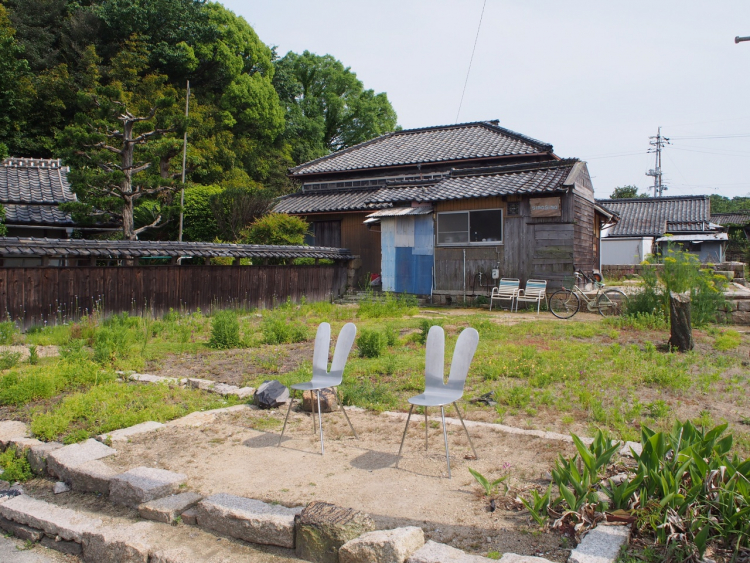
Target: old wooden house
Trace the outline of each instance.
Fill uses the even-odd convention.
[[[496,270],[501,277],[547,279],[551,287],[558,286],[578,267],[588,271],[599,265],[599,236],[602,225],[613,215],[595,204],[591,180],[585,163],[575,159],[560,159],[549,145],[499,126],[496,121],[397,131],[291,169],[291,176],[301,183],[301,190],[278,201],[275,211],[304,216],[312,225],[315,245],[345,247],[362,258],[361,279],[368,280],[371,274],[381,274],[383,290],[431,295],[441,301],[487,294],[494,282],[491,271]]]

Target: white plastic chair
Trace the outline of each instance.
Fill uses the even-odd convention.
[[[356,326],[352,323],[348,323],[341,329],[336,345],[330,371],[328,371],[328,358],[330,347],[330,340],[331,328],[329,323],[324,322],[319,325],[315,341],[313,357],[313,376],[311,381],[292,385],[291,390],[310,391],[316,391],[317,396],[318,418],[321,447],[321,454],[324,455],[324,448],[321,405],[320,400],[320,390],[339,386],[342,382],[344,369],[356,335]],[[290,400],[281,435],[277,447],[281,444],[294,398],[290,394]],[[356,439],[359,439],[341,401],[338,401],[341,409]],[[313,425],[313,432],[315,432],[315,411],[311,404],[311,410]]]
[[[535,280],[529,279],[527,281],[525,289],[521,289],[516,296],[516,313],[518,310],[518,301],[531,302],[537,302],[538,308],[537,315],[540,311],[541,302],[545,300],[547,281],[545,280]]]
[[[513,309],[515,299],[519,292],[520,280],[515,278],[502,278],[497,287],[493,287],[490,298],[490,312],[492,309],[492,300],[510,300],[510,311],[514,310]]]
[[[426,346],[425,393],[407,399],[411,405],[398,454],[400,458],[404,443],[409,422],[415,405],[422,406],[424,410],[425,420],[425,449],[428,449],[428,424],[427,409],[431,406],[440,406],[449,478],[451,478],[450,462],[444,406],[452,403],[455,407],[476,459],[478,457],[458,406],[457,401],[462,397],[467,374],[478,344],[479,336],[477,331],[472,328],[465,329],[459,336],[454,352],[448,382],[444,384],[444,364],[445,336],[442,327],[434,326],[429,329]]]

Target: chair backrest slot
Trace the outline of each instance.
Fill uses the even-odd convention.
[[[426,388],[435,387],[442,387],[444,383],[445,342],[444,329],[438,325],[430,327],[426,342],[425,382]]]
[[[446,386],[451,389],[463,392],[464,387],[470,366],[477,348],[479,339],[479,335],[475,328],[466,328],[460,333],[454,352],[448,382]]]

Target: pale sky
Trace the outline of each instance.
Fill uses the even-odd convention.
[[[734,36],[750,36],[750,0],[610,1],[487,0],[459,122],[500,119],[500,125],[554,145],[560,157],[578,157],[588,162],[597,197],[608,197],[615,186],[634,184],[644,190],[654,182],[643,174],[654,165],[653,155],[647,154],[649,136],[655,135],[659,125],[672,142],[663,153],[664,182],[670,186],[665,195],[718,194],[727,196],[750,195],[750,42],[734,44]],[[454,124],[484,0],[313,0],[280,0],[268,1],[226,0],[222,4],[247,19],[265,43],[277,46],[279,53],[308,51],[332,55],[354,70],[367,88],[387,93],[403,128]]]

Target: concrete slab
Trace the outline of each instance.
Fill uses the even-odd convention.
[[[154,384],[182,385],[184,380],[176,378],[160,376],[149,374],[136,374],[127,375],[127,379],[138,382]]]
[[[576,549],[572,550],[569,559],[569,563],[614,563],[618,557],[621,546],[627,543],[630,535],[630,527],[626,526],[604,525],[600,524],[595,528],[588,532]]]
[[[126,441],[134,436],[159,430],[165,426],[163,423],[152,421],[147,421],[130,427],[117,430],[97,436],[96,440],[104,443],[108,442],[112,443],[120,441]]]
[[[197,522],[200,527],[256,544],[274,545],[294,549],[295,516],[303,511],[303,507],[289,508],[278,505],[272,505],[256,500],[223,493],[206,498],[196,505]]]
[[[150,520],[167,523],[172,523],[186,511],[202,500],[202,496],[193,492],[186,492],[184,493],[165,497],[148,502],[139,506],[139,513],[141,517]]]
[[[0,448],[5,449],[13,439],[28,437],[29,435],[29,431],[28,426],[24,423],[19,421],[5,420],[0,422]]]
[[[18,523],[34,528],[42,530],[47,534],[53,537],[58,536],[63,540],[81,543],[84,533],[98,529],[103,524],[100,519],[81,514],[69,509],[56,506],[24,495],[20,495],[7,500],[0,505],[0,516]]]
[[[82,443],[69,445],[49,452],[47,459],[47,469],[50,474],[63,480],[67,481],[66,475],[69,470],[85,463],[101,459],[113,455],[117,451],[93,439],[89,439]]]
[[[406,560],[406,563],[486,563],[493,560],[480,556],[467,554],[461,550],[452,547],[447,545],[438,543],[430,540],[425,543],[423,547],[418,550]]]
[[[187,480],[186,475],[156,468],[138,467],[112,478],[109,489],[110,499],[113,503],[134,507],[149,501],[176,493],[181,485],[185,484]]]
[[[6,532],[26,541],[39,542],[45,534],[40,530],[14,522],[3,517],[0,517],[0,528]]]
[[[14,446],[16,449],[16,451],[27,451],[32,448],[30,447],[39,446],[45,443],[33,438],[23,437],[19,437],[17,438],[12,438],[9,442],[9,446]]]
[[[532,556],[520,555],[512,553],[506,553],[499,559],[500,563],[551,563],[548,559],[539,557]]]
[[[191,388],[203,390],[212,390],[216,383],[215,381],[211,380],[196,378],[187,378],[187,386]]]

